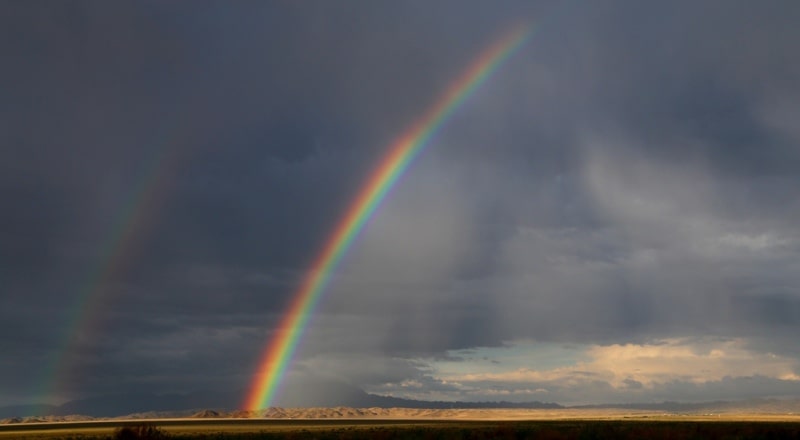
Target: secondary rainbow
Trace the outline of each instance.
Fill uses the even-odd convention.
[[[258,371],[244,405],[247,410],[257,410],[270,406],[280,385],[314,309],[338,264],[387,194],[412,162],[453,114],[494,71],[528,39],[531,33],[530,24],[514,28],[486,50],[454,81],[450,84],[446,91],[423,116],[402,135],[390,145],[388,152],[371,174],[313,262],[277,328],[275,336],[271,339],[258,365]]]
[[[167,192],[169,178],[180,156],[182,143],[176,140],[184,141],[186,129],[181,129],[165,139],[159,149],[153,153],[140,168],[141,172],[110,225],[98,255],[98,260],[84,279],[80,289],[65,314],[65,321],[59,331],[61,338],[56,350],[43,368],[37,393],[41,398],[56,401],[66,397],[64,388],[78,372],[75,362],[80,345],[94,335],[102,334],[103,307],[110,307],[116,295],[114,285],[116,278],[125,274],[129,265],[137,258],[138,241],[147,235],[153,219],[157,214]]]

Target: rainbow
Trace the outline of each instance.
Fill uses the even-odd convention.
[[[253,411],[268,407],[272,402],[299,343],[314,308],[344,255],[388,193],[412,162],[453,114],[502,64],[505,60],[527,41],[531,33],[531,25],[522,25],[514,28],[486,50],[448,87],[446,91],[425,114],[390,146],[389,150],[360,191],[316,258],[299,288],[292,297],[291,302],[266,349],[258,366],[258,371],[244,405],[246,409]]]
[[[168,191],[170,174],[180,155],[181,146],[176,144],[177,133],[165,141],[160,149],[150,156],[140,168],[141,172],[110,225],[96,262],[85,278],[67,313],[60,333],[61,339],[49,362],[44,365],[36,394],[50,401],[62,400],[65,396],[63,387],[71,381],[76,366],[74,357],[82,342],[101,332],[102,307],[108,305],[117,278],[123,275],[138,255],[137,242],[147,235],[160,206],[164,203],[165,195]]]

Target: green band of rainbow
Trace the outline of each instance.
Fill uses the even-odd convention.
[[[390,146],[388,153],[371,175],[311,266],[307,276],[292,298],[291,303],[267,348],[258,367],[258,372],[244,406],[249,410],[258,410],[270,405],[294,354],[314,308],[343,256],[393,186],[411,163],[448,119],[499,66],[527,40],[531,33],[530,25],[515,28],[482,53],[457,80],[451,83],[446,92],[423,117]]]
[[[82,343],[103,334],[102,323],[104,319],[103,308],[111,305],[118,294],[114,285],[127,272],[128,268],[137,258],[141,239],[146,237],[169,191],[170,177],[181,158],[183,146],[190,139],[187,129],[181,124],[179,129],[156,137],[158,148],[136,169],[141,170],[127,196],[123,198],[116,215],[108,228],[96,262],[83,280],[70,306],[65,313],[64,321],[59,331],[61,339],[55,350],[43,367],[36,395],[53,402],[69,397],[64,391],[79,373],[77,363]]]

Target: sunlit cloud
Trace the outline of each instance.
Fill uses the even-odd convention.
[[[721,380],[726,377],[764,376],[784,380],[800,380],[797,372],[800,365],[797,360],[770,353],[761,353],[750,350],[744,340],[702,341],[679,339],[669,339],[650,344],[614,344],[605,346],[593,345],[584,352],[591,360],[564,367],[542,370],[523,368],[507,371],[445,375],[448,380],[462,383],[479,382],[532,382],[536,383],[555,382],[562,386],[576,386],[586,381],[602,380],[617,388],[628,388],[635,382],[645,387],[676,381],[699,383]]]
[[[686,398],[693,399],[705,392],[723,396],[726,389],[735,388],[739,382],[749,385],[758,384],[763,389],[778,393],[781,382],[788,393],[800,386],[800,362],[793,358],[757,350],[748,340],[710,338],[677,338],[657,340],[642,344],[612,344],[553,348],[552,344],[539,344],[539,354],[533,341],[520,341],[518,346],[511,342],[506,348],[475,349],[474,353],[490,352],[494,362],[459,362],[430,360],[426,372],[416,379],[384,384],[373,388],[375,392],[398,396],[431,397],[430,391],[436,389],[438,398],[459,396],[472,399],[549,400],[576,403],[590,403],[602,399],[625,402],[661,396],[666,399],[677,393],[684,393]],[[559,366],[536,368],[542,353],[561,353]],[[528,365],[524,366],[523,350],[529,350]],[[508,359],[502,354],[505,349]]]

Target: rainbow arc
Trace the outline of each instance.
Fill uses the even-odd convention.
[[[258,410],[271,405],[300,342],[313,311],[341,260],[389,192],[413,161],[455,112],[503,63],[529,39],[532,31],[530,24],[514,28],[480,54],[477,58],[446,90],[422,117],[389,146],[388,151],[369,177],[327,240],[308,271],[306,277],[292,297],[291,301],[278,326],[274,337],[270,340],[258,366],[258,370],[244,407],[249,410]]]

